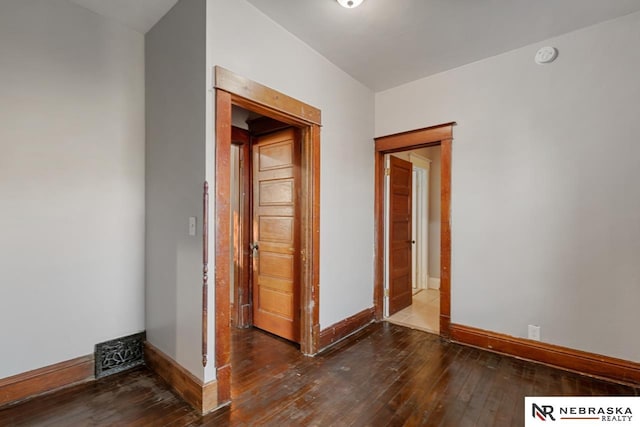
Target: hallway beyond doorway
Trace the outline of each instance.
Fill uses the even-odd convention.
[[[431,333],[439,334],[440,294],[439,290],[435,289],[422,289],[413,294],[411,305],[387,318],[385,320],[395,324],[401,325]]]

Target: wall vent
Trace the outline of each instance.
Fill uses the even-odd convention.
[[[95,377],[100,378],[126,370],[144,364],[144,342],[146,338],[146,333],[142,332],[137,334],[132,335],[97,344],[95,350]]]

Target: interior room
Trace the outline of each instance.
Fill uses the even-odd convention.
[[[524,402],[526,396],[640,396],[640,341],[636,340],[640,294],[640,190],[638,101],[640,97],[640,0],[437,1],[323,0],[0,0],[0,330],[0,425],[505,425],[520,425],[536,410]]]

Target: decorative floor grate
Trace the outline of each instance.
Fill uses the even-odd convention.
[[[101,378],[113,374],[144,364],[144,342],[146,338],[145,332],[136,334],[117,339],[102,343],[96,345],[95,354],[95,378]]]

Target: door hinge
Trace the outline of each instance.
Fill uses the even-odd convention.
[[[391,171],[390,168],[385,168],[384,171],[385,176],[390,176]]]
[[[389,297],[389,289],[387,288],[385,289],[384,290],[384,297]]]

